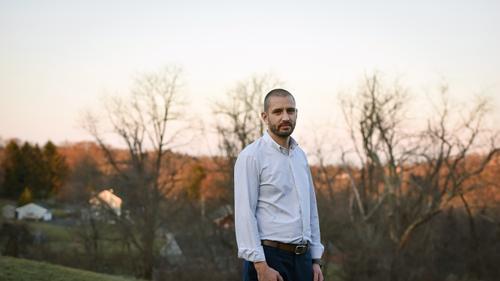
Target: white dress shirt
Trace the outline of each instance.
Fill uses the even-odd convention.
[[[294,139],[290,139],[289,149],[283,148],[272,139],[270,135],[266,132],[263,136],[245,148],[239,155],[235,165],[234,177],[235,187],[235,225],[238,248],[238,256],[249,261],[265,261],[264,251],[260,240],[271,240],[286,243],[300,243],[309,242],[312,258],[317,259],[321,258],[324,248],[320,241],[320,232],[316,200],[313,182],[305,153],[298,146]]]

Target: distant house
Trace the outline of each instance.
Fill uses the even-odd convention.
[[[16,208],[16,213],[18,221],[19,220],[26,219],[41,220],[48,221],[52,220],[52,213],[47,209],[41,206],[34,203],[30,203],[23,206]]]
[[[4,218],[9,219],[14,219],[16,215],[16,207],[14,205],[6,204],[2,209],[2,214]]]
[[[89,200],[89,202],[91,205],[94,212],[95,213],[99,213],[99,210],[103,208],[107,208],[114,212],[117,216],[121,216],[121,211],[122,199],[113,193],[113,189],[107,189],[100,192]]]

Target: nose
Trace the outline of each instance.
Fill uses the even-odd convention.
[[[286,121],[290,120],[290,117],[287,111],[284,111],[283,115],[282,120]]]

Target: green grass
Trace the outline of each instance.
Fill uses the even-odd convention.
[[[0,281],[127,281],[140,280],[135,278],[116,276],[96,273],[88,271],[70,268],[46,263],[14,258],[10,257],[0,256]]]
[[[56,225],[45,222],[37,221],[30,221],[32,222],[27,222],[32,232],[41,231],[49,239],[53,241],[71,241],[73,238],[73,233],[71,233],[70,228],[63,226]]]

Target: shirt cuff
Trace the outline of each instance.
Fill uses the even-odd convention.
[[[240,248],[238,251],[238,257],[244,259],[248,261],[255,262],[265,261],[266,259],[265,258],[264,251],[262,246],[260,246],[252,249],[248,248]]]
[[[311,251],[311,255],[312,259],[321,259],[321,258],[323,254],[324,248],[321,244],[317,246],[311,246],[310,251]]]

